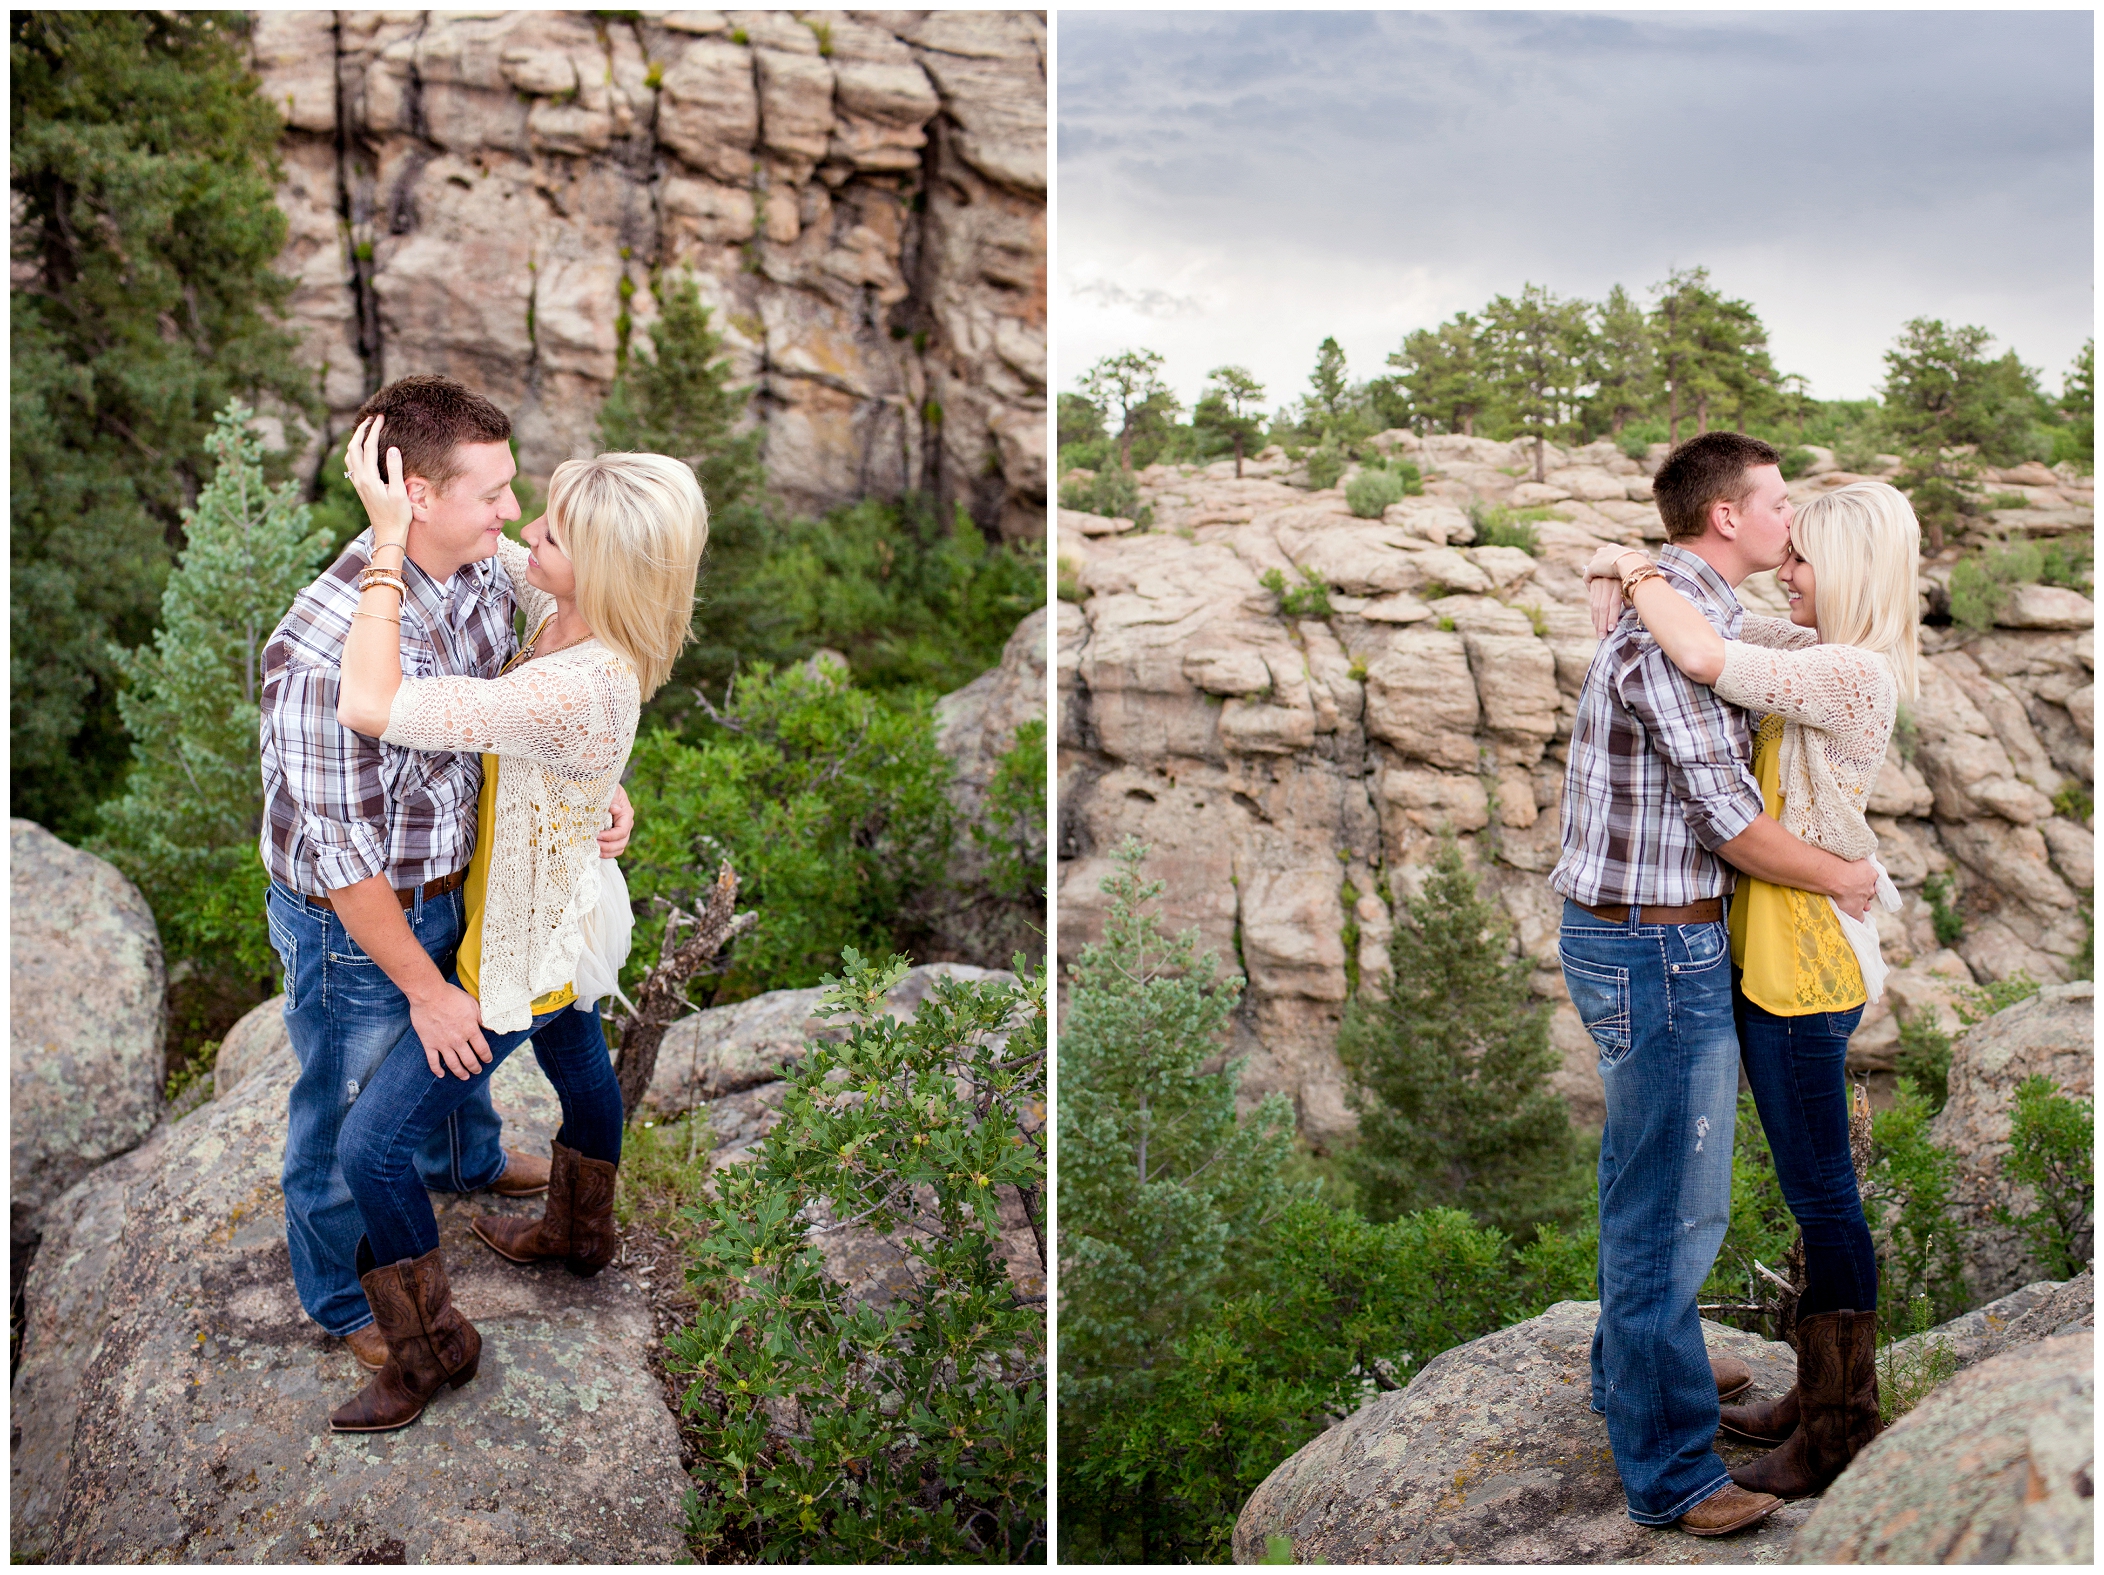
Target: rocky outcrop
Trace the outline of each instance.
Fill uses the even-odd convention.
[[[1152,527],[1092,515],[1059,532],[1062,577],[1081,597],[1058,608],[1060,956],[1068,961],[1100,932],[1111,851],[1129,834],[1153,846],[1149,874],[1167,882],[1162,914],[1248,977],[1232,1053],[1246,1057],[1245,1094],[1284,1091],[1297,1102],[1303,1133],[1320,1145],[1353,1130],[1333,1041],[1352,979],[1379,984],[1396,896],[1411,891],[1440,832],[1453,831],[1486,889],[1504,904],[1552,1017],[1558,1087],[1583,1125],[1602,1118],[1596,1051],[1567,1002],[1554,947],[1561,904],[1544,879],[1557,860],[1565,742],[1594,641],[1584,606],[1582,567],[1602,541],[1656,542],[1664,536],[1648,481],[1664,447],[1637,462],[1606,443],[1548,452],[1547,484],[1532,483],[1532,448],[1465,437],[1389,433],[1378,441],[1421,465],[1425,489],[1368,521],[1351,515],[1341,487],[1314,492],[1276,449],[1244,466],[1151,467],[1137,478]],[[2091,832],[2053,809],[2053,794],[2091,781],[2091,631],[2012,624],[1975,637],[1956,627],[1927,627],[1924,693],[1892,747],[1869,808],[1905,907],[1879,920],[1888,959],[1908,977],[1867,1014],[1852,1050],[1856,1071],[1890,1075],[1905,999],[1947,1000],[1951,987],[2019,972],[2057,982],[2086,941]],[[1544,509],[1535,552],[1476,544],[1475,504]],[[1925,881],[1952,875],[1965,930],[1952,949],[1938,941]],[[2088,519],[2089,492],[2053,472],[2028,515]],[[1791,491],[1800,501],[1854,477],[1824,457]],[[1741,588],[1751,610],[1787,615],[1771,575]],[[1275,570],[1295,609],[1262,582]]]
[[[44,1212],[81,1177],[145,1140],[161,1113],[165,1035],[163,958],[155,920],[139,892],[116,868],[24,819],[10,821],[11,1241],[19,1250],[39,1238]]]
[[[1603,1418],[1590,1410],[1589,1353],[1598,1304],[1565,1302],[1537,1317],[1436,1356],[1404,1390],[1383,1394],[1285,1460],[1258,1488],[1237,1519],[1232,1546],[1237,1563],[1260,1562],[1270,1536],[1288,1537],[1296,1563],[1704,1563],[1739,1564],[1775,1561],[1812,1510],[1809,1503],[1788,1505],[1756,1528],[1728,1538],[1702,1539],[1629,1521]],[[1795,1381],[1795,1359],[1789,1347],[1706,1321],[1703,1331],[1712,1353],[1737,1355],[1754,1369],[1758,1399],[1780,1397]],[[1719,1437],[1720,1452],[1734,1465],[1761,1453]]]
[[[224,1099],[253,1071],[291,1053],[289,1033],[284,1020],[284,997],[279,994],[250,1010],[228,1031],[217,1052],[214,1065],[213,1098]]]
[[[486,393],[515,417],[522,470],[542,480],[561,460],[596,451],[594,418],[624,353],[654,315],[653,279],[691,272],[751,400],[775,490],[803,509],[915,489],[966,505],[982,527],[1009,537],[1043,536],[1046,487],[1045,25],[1039,12],[264,12],[253,13],[253,54],[265,96],[285,110],[280,197],[291,231],[279,268],[298,281],[291,309],[338,438],[369,391],[410,371],[448,372]]]
[[[1792,1560],[1807,1564],[2094,1564],[2094,1456],[2093,1333],[2059,1336],[2005,1352],[1948,1382],[1871,1443],[1827,1492],[1797,1538]]]
[[[221,1562],[664,1563],[682,1557],[682,1473],[675,1427],[649,1360],[655,1340],[646,1297],[620,1263],[585,1281],[552,1264],[528,1269],[499,1260],[468,1234],[473,1212],[539,1212],[540,1199],[505,1201],[486,1194],[439,1203],[440,1229],[457,1300],[485,1340],[479,1377],[460,1392],[443,1391],[416,1425],[394,1434],[331,1435],[326,1416],[365,1381],[348,1349],[305,1320],[291,1286],[280,1184],[286,1099],[297,1068],[289,1054],[261,1064],[231,1091],[80,1182],[48,1211],[45,1243],[27,1285],[27,1334],[12,1394],[11,1545],[55,1563]],[[500,1067],[492,1091],[514,1147],[544,1148],[561,1120],[556,1098],[526,1052]]]
[[[2003,1174],[2010,1146],[2015,1089],[2028,1077],[2043,1074],[2076,1100],[2094,1099],[2094,986],[2087,981],[2053,986],[1970,1027],[1953,1043],[1947,1102],[1930,1129],[1933,1140],[1957,1159],[1958,1173],[1952,1196],[1953,1214],[1966,1228],[1965,1262],[1974,1295],[1991,1297],[2038,1277],[2040,1268],[2016,1233],[1994,1220],[1997,1206],[2026,1214],[2037,1205],[2029,1190]],[[2077,1243],[2078,1256],[2088,1254],[2089,1242]]]

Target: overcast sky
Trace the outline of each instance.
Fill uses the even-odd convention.
[[[1595,301],[1619,281],[1644,301],[1673,268],[1706,264],[1717,288],[1752,302],[1767,325],[1777,367],[1807,376],[1816,397],[1864,397],[1882,382],[1882,353],[1911,316],[1983,325],[2038,370],[2050,392],[2092,328],[2092,19],[2088,12],[1081,12],[1058,12],[1057,383],[1065,391],[1097,356],[1136,345],[1158,350],[1187,405],[1213,366],[1239,361],[1266,383],[1273,406],[1303,393],[1319,339],[1336,334],[1358,379],[1378,374],[1404,334],[1532,282]]]

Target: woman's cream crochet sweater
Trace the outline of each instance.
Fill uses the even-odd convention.
[[[1867,823],[1865,806],[1884,759],[1896,716],[1897,682],[1885,659],[1858,646],[1818,643],[1816,631],[1782,620],[1747,615],[1737,640],[1726,642],[1724,669],[1712,688],[1717,695],[1759,717],[1775,713],[1785,719],[1777,774],[1783,798],[1782,825],[1802,840],[1850,861],[1874,854],[1878,839]]]
[[[595,638],[520,665],[496,679],[453,677],[404,679],[391,704],[384,742],[418,750],[479,750],[501,757],[482,932],[479,986],[482,1025],[508,1033],[531,1026],[533,999],[570,985],[583,943],[581,924],[600,894],[597,837],[634,741],[640,710],[639,683],[630,663]],[[528,629],[537,629],[554,610],[553,598],[526,581],[527,550],[505,538],[498,552]]]

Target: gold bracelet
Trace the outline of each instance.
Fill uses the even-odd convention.
[[[1624,600],[1633,607],[1634,589],[1646,580],[1654,578],[1663,578],[1663,571],[1657,565],[1647,564],[1628,574],[1622,581]]]
[[[371,552],[392,548],[401,551],[406,563],[406,544],[402,542],[383,542],[376,543]]]
[[[402,623],[402,617],[362,611],[354,611],[352,615],[355,619],[361,617],[394,623],[398,625]]]
[[[369,567],[361,572],[356,583],[360,594],[373,587],[386,587],[394,589],[400,596],[406,598],[406,582],[398,571],[374,567]]]

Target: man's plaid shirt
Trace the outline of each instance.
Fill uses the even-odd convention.
[[[1678,671],[1630,611],[1618,626],[1599,646],[1584,681],[1570,743],[1562,811],[1562,855],[1549,880],[1553,888],[1585,906],[1681,906],[1730,891],[1733,872],[1711,851],[1745,831],[1764,810],[1751,766],[1747,715]],[[1745,614],[1736,596],[1712,567],[1692,553],[1668,544],[1657,561],[1667,577],[1727,640],[1737,637]]]
[[[295,890],[316,896],[385,872],[392,887],[405,890],[466,868],[474,849],[482,761],[476,752],[438,753],[397,748],[356,734],[335,719],[343,649],[359,599],[355,578],[367,565],[372,535],[368,529],[297,599],[264,648],[260,736],[265,809],[261,854],[271,877]],[[405,569],[409,589],[402,611],[402,666],[405,677],[453,676],[496,677],[514,649],[513,590],[493,557],[464,567],[441,587],[412,562]]]

